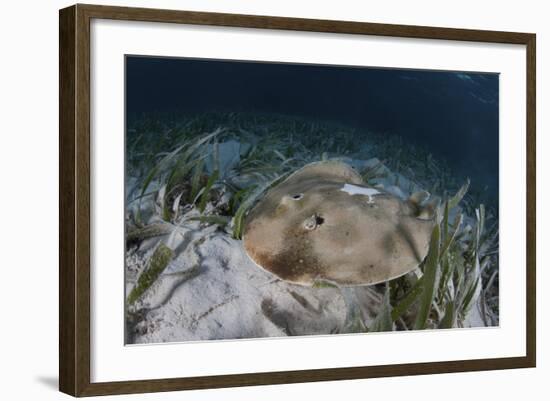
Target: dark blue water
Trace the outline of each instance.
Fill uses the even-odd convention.
[[[398,134],[410,142],[424,147],[439,157],[444,158],[458,175],[471,177],[473,185],[486,188],[493,197],[498,197],[499,101],[499,74],[430,71],[248,62],[138,57],[127,57],[126,69],[127,85],[127,110],[129,114],[145,112],[181,112],[187,114],[218,111],[277,113],[305,117],[320,121],[330,120],[354,127],[376,132]]]

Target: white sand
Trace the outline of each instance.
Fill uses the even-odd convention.
[[[372,198],[373,195],[380,194],[381,192],[373,188],[360,187],[360,186],[349,184],[346,183],[341,190],[349,194],[350,195],[361,195],[369,197],[367,203],[374,203],[373,199]]]
[[[193,240],[170,264],[161,276],[138,302],[136,306],[145,311],[144,318],[129,334],[129,342],[148,343],[195,340],[245,338],[336,333],[343,331],[347,312],[347,306],[340,290],[332,287],[318,288],[304,287],[283,282],[254,264],[245,253],[241,241],[232,239],[228,234],[220,231],[212,232],[212,227],[203,231],[194,231]],[[361,301],[361,309],[366,312],[364,318],[368,321],[376,314],[377,300],[362,294],[373,290],[357,288],[358,297]],[[128,258],[137,264],[137,258]]]

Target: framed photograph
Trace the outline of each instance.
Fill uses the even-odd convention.
[[[60,11],[60,390],[74,396],[85,396],[533,367],[536,361],[535,268],[535,34],[86,5],[75,5]]]

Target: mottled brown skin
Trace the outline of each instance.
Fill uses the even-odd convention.
[[[330,281],[340,285],[367,285],[382,282],[402,275],[416,268],[426,255],[435,218],[418,218],[420,207],[413,202],[402,200],[380,190],[380,194],[373,195],[369,204],[369,196],[356,194],[352,195],[341,190],[346,183],[364,187],[361,178],[351,167],[339,162],[320,162],[306,166],[269,191],[261,201],[254,207],[246,218],[244,234],[244,246],[249,256],[260,266],[284,280],[304,285],[311,285],[318,281]]]

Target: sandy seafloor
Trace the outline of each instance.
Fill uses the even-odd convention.
[[[136,344],[305,335],[321,335],[356,332],[358,320],[368,328],[379,312],[384,290],[382,286],[364,286],[345,288],[326,286],[319,288],[307,287],[285,282],[256,265],[246,254],[241,240],[234,239],[231,234],[231,225],[223,229],[218,226],[189,220],[189,217],[201,215],[196,207],[186,206],[174,222],[165,224],[155,212],[157,199],[151,198],[140,207],[153,210],[148,224],[164,224],[169,234],[147,239],[135,246],[128,246],[125,265],[126,297],[130,293],[142,271],[147,268],[147,262],[159,244],[163,243],[174,251],[174,257],[156,281],[128,310],[126,318],[126,343]],[[377,186],[405,200],[412,192],[425,189],[402,173],[394,173],[383,165],[387,175],[377,181]],[[480,305],[476,300],[461,324],[462,328],[485,326]],[[240,157],[234,140],[228,140],[226,146],[221,142],[221,161],[227,169]],[[355,156],[338,158],[359,169],[381,163],[377,158],[359,159]],[[127,176],[127,194],[137,191],[135,177]],[[472,216],[465,216],[465,224],[476,224]],[[208,203],[205,214],[215,206]]]

